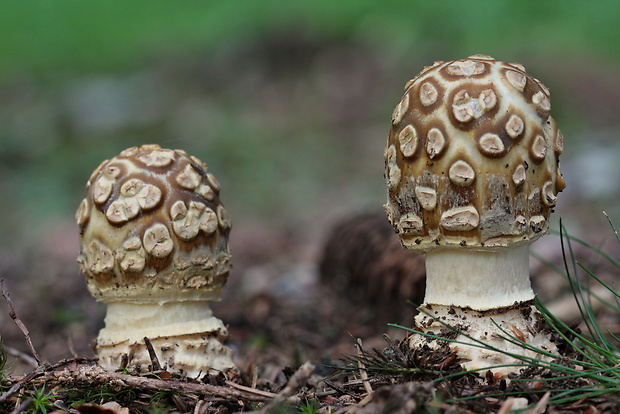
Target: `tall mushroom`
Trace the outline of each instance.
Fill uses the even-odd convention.
[[[549,216],[565,183],[560,175],[558,157],[563,150],[563,138],[550,114],[549,90],[539,81],[527,75],[522,65],[504,63],[483,55],[475,55],[461,60],[434,63],[406,84],[404,95],[395,110],[385,152],[386,178],[388,189],[387,216],[406,249],[426,254],[427,281],[424,302],[415,321],[416,329],[428,333],[440,334],[446,323],[466,334],[458,336],[457,341],[474,342],[468,336],[508,352],[532,357],[537,353],[499,338],[511,335],[531,345],[550,351],[556,349],[544,328],[543,319],[533,305],[534,295],[529,281],[528,250],[530,244],[547,232]],[[451,342],[450,346],[462,359],[467,370],[518,362],[497,352]],[[416,347],[436,347],[447,343],[414,334],[409,342]],[[504,373],[513,372],[519,368],[508,367],[496,370]]]
[[[78,259],[89,290],[96,299],[107,304],[105,326],[98,335],[96,349],[100,365],[113,371],[122,365],[139,366],[144,370],[151,362],[144,338],[149,339],[161,364],[165,364],[169,370],[193,377],[215,371],[226,371],[233,368],[232,351],[223,344],[228,335],[225,325],[212,314],[208,301],[219,300],[230,270],[230,257],[228,249],[230,222],[219,198],[220,185],[202,161],[179,150],[164,149],[157,145],[128,148],[114,158],[104,161],[93,173],[87,183],[87,194],[77,210],[76,218],[80,229],[81,251]]]

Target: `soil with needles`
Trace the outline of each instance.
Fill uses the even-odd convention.
[[[530,381],[518,381],[491,375],[481,379],[472,373],[436,380],[462,371],[457,360],[448,350],[431,352],[411,351],[402,340],[404,330],[387,326],[391,321],[407,326],[413,312],[402,296],[405,290],[416,300],[420,300],[424,277],[423,260],[402,251],[395,236],[387,231],[381,213],[368,213],[337,225],[316,242],[314,256],[301,253],[308,246],[290,232],[269,235],[273,256],[258,261],[251,249],[243,250],[255,242],[252,237],[234,242],[239,260],[223,301],[214,306],[215,313],[230,326],[230,346],[235,349],[239,372],[228,376],[207,376],[199,380],[180,378],[163,370],[140,376],[128,372],[106,373],[95,364],[89,344],[101,325],[102,308],[97,306],[85,290],[81,277],[74,270],[62,274],[63,292],[73,294],[71,306],[85,318],[60,324],[53,313],[40,313],[40,308],[61,302],[52,288],[43,296],[23,287],[8,273],[5,282],[17,315],[28,328],[33,345],[44,361],[37,367],[23,333],[6,314],[3,319],[3,339],[9,358],[9,370],[0,401],[2,412],[33,409],[33,389],[44,390],[52,396],[49,401],[58,411],[97,413],[156,412],[229,413],[253,411],[298,413],[302,407],[313,407],[324,413],[406,413],[434,411],[449,412],[509,412],[510,406],[539,405],[530,412],[617,413],[618,396],[610,394],[558,406],[546,406],[546,390],[570,389],[591,385],[585,378],[576,378],[545,382],[539,380],[553,377],[554,373],[534,368],[524,369],[519,377]],[[541,298],[551,305],[563,298],[550,298],[535,274],[533,280]],[[598,310],[600,320],[617,321],[610,328],[617,326],[618,315],[610,314],[603,308]],[[56,263],[59,269],[72,269],[70,256],[57,256],[68,263]],[[576,255],[585,259],[591,253],[575,245]],[[601,266],[600,278],[614,277]],[[283,259],[280,248],[286,246],[289,261]],[[246,286],[250,277],[266,280]]]

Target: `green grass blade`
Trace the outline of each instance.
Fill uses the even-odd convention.
[[[606,212],[603,212],[603,213],[608,220],[609,223],[615,235],[617,241],[620,243],[620,236],[613,222]]]

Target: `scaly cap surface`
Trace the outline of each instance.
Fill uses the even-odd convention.
[[[557,194],[565,185],[559,170],[558,157],[563,150],[563,137],[550,114],[550,98],[548,89],[537,80],[527,75],[521,64],[505,64],[485,55],[476,55],[462,60],[436,63],[405,84],[405,93],[393,113],[392,126],[385,151],[386,179],[388,190],[387,215],[405,247],[411,250],[422,251],[437,247],[493,248],[532,242],[548,230],[548,219],[557,199]]]
[[[93,173],[87,183],[88,191],[75,216],[80,229],[81,252],[78,260],[86,277],[89,291],[102,302],[113,302],[120,299],[135,303],[159,303],[190,300],[218,300],[230,269],[228,246],[230,222],[219,198],[220,183],[208,172],[206,164],[181,150],[164,149],[157,145],[128,148],[112,159],[104,161]]]

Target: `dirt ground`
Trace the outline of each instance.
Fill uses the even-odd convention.
[[[421,304],[424,290],[424,265],[421,257],[404,253],[378,205],[368,211],[339,209],[337,197],[300,222],[278,223],[234,216],[230,250],[233,256],[233,270],[221,302],[213,305],[214,313],[228,325],[239,374],[228,378],[208,377],[199,382],[180,382],[158,371],[156,378],[102,373],[93,363],[92,343],[102,325],[106,307],[90,297],[75,260],[79,249],[76,225],[68,220],[49,224],[32,239],[0,250],[0,272],[19,317],[29,331],[33,346],[46,364],[38,369],[22,331],[13,323],[7,306],[0,315],[4,348],[8,355],[7,374],[10,380],[3,389],[5,398],[0,397],[0,412],[20,412],[28,408],[29,392],[8,392],[11,385],[31,390],[44,384],[57,408],[70,401],[98,404],[117,402],[105,408],[83,405],[78,412],[101,413],[156,412],[226,413],[243,412],[297,412],[314,404],[321,413],[509,412],[511,406],[540,405],[528,412],[617,413],[617,395],[606,395],[556,407],[546,407],[544,392],[533,383],[520,390],[500,380],[486,378],[481,382],[469,375],[433,384],[431,376],[376,378],[370,382],[373,391],[370,395],[360,379],[361,370],[346,371],[344,376],[332,377],[338,367],[345,367],[347,358],[358,356],[357,339],[361,341],[367,356],[395,355],[402,364],[422,363],[452,373],[459,367],[445,354],[411,356],[398,342],[406,332],[387,324],[410,326],[415,310],[407,301]],[[356,144],[359,136],[365,137],[359,148],[362,154],[336,164],[358,178],[352,178],[351,188],[320,193],[320,200],[333,198],[339,192],[350,193],[361,187],[368,165],[382,158],[367,156],[375,146],[366,140],[379,129],[363,132],[360,105],[374,105],[392,95],[377,86],[394,77],[405,81],[410,74],[393,74],[382,64],[349,65],[366,69],[351,74],[333,61],[362,62],[359,51],[336,47],[315,59],[323,62],[325,89],[330,106],[325,124],[334,131],[349,130],[347,145]],[[580,315],[566,280],[546,264],[531,258],[532,283],[539,299],[568,324],[578,323]],[[556,90],[569,90],[576,95],[571,104],[583,110],[584,117],[610,127],[617,115],[599,102],[617,102],[617,88],[607,88],[588,80],[589,89],[568,87],[586,71],[574,64],[555,82]],[[569,193],[570,206],[563,211],[580,219],[579,228],[587,228],[587,240],[618,258],[620,249],[604,220],[591,219],[592,206]],[[283,76],[281,82],[267,83],[259,76],[228,87],[227,94],[245,96],[246,89],[278,98],[286,89],[299,86],[302,81]],[[246,57],[275,60],[263,62],[265,72],[274,68],[283,54],[252,50],[230,57],[228,63],[214,69],[218,74],[232,79]],[[575,245],[575,256],[603,280],[615,285],[618,271],[588,249]],[[558,235],[550,235],[535,243],[535,254],[560,267],[564,266]],[[592,303],[599,321],[611,334],[620,335],[620,315],[596,301]],[[166,67],[189,77],[207,69],[192,62],[183,68]],[[373,99],[361,99],[358,85],[370,85],[365,94]],[[444,402],[458,396],[479,396],[462,402]],[[521,375],[538,379],[546,373],[527,371]],[[589,102],[593,84],[602,98]],[[285,110],[276,98],[271,113]],[[285,43],[280,48],[299,49],[299,45]],[[291,64],[305,66],[306,55]],[[306,46],[312,54],[321,49],[312,44]],[[603,288],[593,287],[598,295],[608,295]],[[511,400],[508,393],[518,391],[523,394]],[[567,387],[581,386],[577,381],[562,384]],[[330,85],[341,85],[336,94]],[[285,125],[295,132],[296,125]],[[377,183],[383,167],[379,165]]]
[[[93,366],[92,342],[101,326],[104,308],[90,297],[75,263],[76,244],[72,228],[59,228],[58,233],[50,236],[67,242],[45,244],[28,257],[18,254],[3,257],[2,273],[17,314],[29,330],[33,345],[44,361],[55,366],[35,375],[27,385],[47,383],[46,389],[55,390],[59,400],[74,398],[67,392],[115,384],[116,393],[90,395],[90,403],[102,404],[110,400],[135,412],[147,412],[158,407],[174,412],[231,413],[258,409],[264,412],[300,412],[290,404],[314,404],[325,412],[359,413],[444,411],[449,412],[507,412],[508,404],[524,402],[507,398],[515,386],[491,379],[479,382],[471,374],[435,384],[429,375],[406,378],[377,377],[370,383],[374,391],[370,397],[354,369],[334,379],[335,367],[343,367],[360,353],[355,344],[359,338],[367,356],[403,353],[403,365],[415,363],[435,367],[440,363],[446,375],[460,369],[446,354],[436,354],[432,359],[409,355],[397,341],[406,335],[401,329],[389,327],[388,322],[409,326],[414,310],[405,300],[421,303],[424,284],[424,265],[421,257],[405,253],[380,212],[367,212],[310,238],[306,232],[282,231],[257,228],[231,240],[231,248],[235,256],[234,270],[222,301],[214,305],[214,312],[230,327],[230,347],[235,350],[239,375],[228,378],[206,378],[204,382],[174,386],[175,381],[165,381],[110,378]],[[533,284],[539,298],[570,324],[579,318],[566,282],[547,266],[532,260]],[[4,347],[9,354],[8,371],[15,382],[36,368],[22,332],[11,320],[7,308],[2,317]],[[546,412],[617,412],[617,396],[609,395],[558,408],[550,406]],[[594,263],[598,276],[610,281],[617,277],[612,268],[597,260],[588,249],[574,246],[577,257],[584,263]],[[539,253],[558,266],[562,262],[557,236],[548,236],[549,242],[540,241]],[[601,324],[617,335],[620,325],[619,316],[595,304]],[[441,403],[441,399],[480,392],[480,398],[457,403]],[[35,280],[39,263],[47,263],[46,273],[56,275],[52,280]],[[523,393],[529,405],[540,402],[543,395],[524,388]],[[540,379],[542,372],[526,371],[522,375]],[[609,242],[605,247],[617,254],[617,244]],[[16,407],[14,395],[4,407]],[[123,412],[119,411],[89,411],[85,405],[79,412]],[[504,397],[483,397],[498,393],[507,393]],[[34,281],[31,287],[21,281],[28,279]],[[579,386],[567,380],[566,387]],[[124,394],[118,390],[134,390]]]

